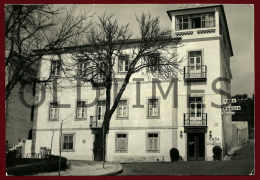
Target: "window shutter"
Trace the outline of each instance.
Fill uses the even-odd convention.
[[[56,71],[57,71],[56,75],[60,75],[60,64],[61,66],[60,62],[61,63],[60,61],[55,62],[57,63],[56,67]]]
[[[126,117],[127,115],[127,107],[125,105],[123,108],[123,116]]]
[[[55,118],[58,118],[58,110],[59,109],[55,108]]]
[[[83,106],[82,108],[82,117],[86,117],[85,116],[84,112],[85,114],[85,110]]]
[[[158,105],[154,105],[154,109],[153,107],[154,111],[154,116],[158,116]]]
[[[123,70],[123,60],[119,59],[119,72],[122,72]]]
[[[153,139],[151,138],[149,138],[149,148],[150,150],[153,149]]]
[[[159,149],[157,147],[157,138],[154,138],[154,150],[155,150]]]
[[[152,116],[153,114],[153,110],[152,105],[149,105],[149,116]]]
[[[55,75],[55,68],[56,70],[55,65],[55,61],[51,61],[51,75]]]
[[[129,60],[129,56],[126,56],[125,63],[125,71],[128,71],[128,66]]]
[[[53,113],[54,109],[51,108],[50,113],[50,119],[54,118]]]
[[[122,115],[122,106],[117,107],[119,108],[118,111],[118,117],[121,117]]]

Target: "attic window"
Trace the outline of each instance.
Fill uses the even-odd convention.
[[[204,28],[215,27],[215,13],[213,12],[210,13],[196,14],[189,15],[177,16],[176,17],[176,30],[194,29],[199,28]]]

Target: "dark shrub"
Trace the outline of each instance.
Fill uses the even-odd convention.
[[[222,152],[222,148],[218,146],[214,146],[212,152],[213,150],[213,155],[214,153],[213,157],[214,161],[219,160],[221,160]]]
[[[16,160],[16,156],[17,152],[16,150],[11,150],[13,151],[8,151],[6,154],[6,167],[10,167],[15,165]]]
[[[171,162],[172,161],[178,161],[179,159],[179,153],[178,149],[174,148],[173,147],[170,151]]]

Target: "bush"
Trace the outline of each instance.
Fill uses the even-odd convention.
[[[6,170],[9,176],[10,175],[21,176],[37,174],[38,173],[51,172],[58,171],[59,167],[59,156],[50,155],[49,158],[50,159],[25,159],[21,158],[21,160],[25,161],[30,164],[28,164],[21,166],[16,166],[7,168]],[[67,159],[63,157],[61,159],[61,170],[63,170],[67,168]]]
[[[213,155],[214,153],[213,157],[214,161],[219,160],[221,160],[222,152],[222,148],[218,146],[214,146],[212,152],[213,150]]]
[[[17,151],[15,150],[11,150],[13,151],[8,151],[6,154],[6,167],[10,167],[15,165]]]
[[[171,162],[172,161],[178,161],[179,159],[179,153],[178,149],[174,148],[173,147],[170,151]]]

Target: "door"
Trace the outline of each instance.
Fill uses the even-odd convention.
[[[100,133],[97,133],[95,134],[94,135],[95,140],[94,138],[93,148],[94,160],[95,161],[103,161],[103,157],[102,154],[103,150],[103,146],[101,146],[101,149],[99,151],[100,151],[98,156],[98,147],[97,149],[99,143],[100,143],[101,140],[102,142],[102,137]]]
[[[190,97],[190,124],[188,125],[193,125],[198,126],[202,125],[202,98],[200,97]]]
[[[106,105],[105,107],[105,101],[98,101],[97,112],[97,127],[101,127],[104,119]]]
[[[205,133],[188,133],[187,136],[187,157],[188,161],[205,161]]]
[[[201,58],[200,56],[197,57],[190,57],[189,59],[190,73],[190,77],[193,78],[197,78],[201,77],[201,65],[202,67]]]

